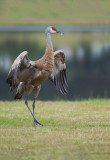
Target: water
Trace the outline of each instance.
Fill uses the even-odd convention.
[[[64,32],[78,32],[76,33],[82,32],[80,33],[85,32],[110,32],[110,26],[54,26]],[[44,32],[44,31],[47,26],[0,26],[0,32],[6,33],[7,32],[29,32],[27,33],[32,32]]]
[[[110,33],[98,33],[94,32],[90,33],[71,33],[73,32],[68,33],[66,32],[63,36],[57,35],[52,35],[52,39],[53,45],[55,50],[61,49],[65,52],[67,64],[67,75],[69,87],[69,92],[67,96],[62,96],[51,83],[52,82],[46,81],[43,85],[38,99],[45,100],[49,100],[64,99],[73,100],[77,98],[82,99],[80,98],[99,97],[110,97],[110,87],[109,89],[110,75],[109,71],[110,65]],[[13,96],[9,91],[9,87],[5,81],[10,67],[15,58],[19,55],[22,51],[27,50],[29,54],[29,58],[32,60],[36,60],[40,58],[44,53],[46,44],[45,39],[44,33],[0,33],[0,76],[0,100],[13,100]]]

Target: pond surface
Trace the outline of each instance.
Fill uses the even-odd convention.
[[[52,82],[46,81],[43,85],[38,99],[45,100],[49,100],[64,99],[73,100],[77,98],[82,99],[80,98],[99,97],[110,97],[110,86],[109,88],[110,76],[109,70],[110,64],[110,33],[71,33],[66,32],[63,36],[59,35],[52,35],[52,39],[54,50],[61,49],[65,52],[67,64],[67,75],[69,87],[69,92],[67,96],[62,96],[51,83]],[[14,60],[22,51],[27,50],[29,54],[29,58],[32,60],[36,60],[43,56],[45,50],[46,44],[45,37],[44,33],[0,33],[0,78],[0,100],[13,100],[13,97],[9,91],[9,87],[6,83],[5,80],[10,67]]]

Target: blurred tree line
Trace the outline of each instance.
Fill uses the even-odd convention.
[[[64,99],[69,100],[98,97],[110,97],[110,70],[109,72],[110,64],[110,45],[102,45],[96,44],[96,50],[90,46],[92,45],[87,41],[82,41],[78,48],[74,50],[74,45],[73,43],[72,53],[73,57],[69,59],[68,58],[66,59],[67,63],[67,68],[68,90],[68,94],[66,95],[61,95],[50,81],[48,80],[43,84],[38,99],[43,100],[53,100]],[[43,53],[44,53],[45,47],[43,47],[39,44],[40,43],[35,41],[31,41],[28,39],[22,42],[18,42],[17,40],[12,38],[13,39],[8,39],[2,43],[0,43],[0,96],[0,100],[13,100],[13,95],[9,92],[9,87],[6,83],[6,78],[9,70],[5,70],[6,65],[8,65],[9,61],[4,61],[4,64],[2,64],[4,55],[7,55],[11,62],[12,63],[17,56],[17,54],[21,53],[21,51],[27,50],[29,53],[29,58],[33,60],[42,57]],[[99,55],[97,54],[99,51]]]

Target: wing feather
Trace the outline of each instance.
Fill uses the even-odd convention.
[[[64,93],[67,92],[65,93],[69,92],[67,90],[67,86],[64,80],[65,76],[64,78],[63,70],[60,74],[61,74],[61,78],[63,91]]]
[[[30,61],[28,57],[28,53],[29,52],[25,51],[21,53],[15,60],[12,65],[8,74],[7,81],[7,82],[10,86],[10,90],[13,91],[14,91],[14,90],[19,84],[22,80],[20,80],[27,76],[29,73],[29,68],[30,68],[36,64],[32,61],[31,60]]]
[[[54,64],[53,71],[50,77],[50,79],[61,93],[63,94],[67,94],[68,92],[67,88],[68,84],[67,86],[66,70],[66,65],[64,52],[60,50],[59,50],[55,52],[54,53]]]

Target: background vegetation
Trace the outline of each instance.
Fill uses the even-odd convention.
[[[105,25],[103,24],[108,25],[110,24],[110,13],[109,9],[110,3],[108,0],[81,0],[55,0],[21,0],[17,1],[13,0],[1,0],[0,3],[0,25],[49,25],[47,24],[56,25]]]

